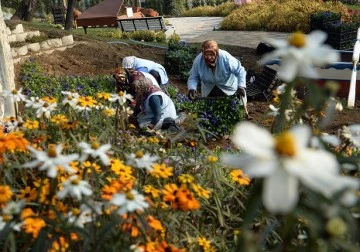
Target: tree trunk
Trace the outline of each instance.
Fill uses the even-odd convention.
[[[67,9],[65,25],[65,30],[71,30],[73,27],[74,15],[73,13],[76,6],[76,4],[77,0],[68,0]]]
[[[14,20],[22,20],[30,22],[32,21],[34,12],[35,10],[37,0],[22,0],[19,6],[14,14],[11,19]]]

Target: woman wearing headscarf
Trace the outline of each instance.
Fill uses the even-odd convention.
[[[217,42],[210,40],[206,40],[202,45],[202,51],[194,60],[190,73],[187,84],[189,90],[188,95],[189,99],[194,100],[196,96],[196,92],[198,84],[201,84],[201,97],[227,96],[236,94],[238,97],[242,96],[246,100],[246,69],[241,65],[240,61],[224,50],[219,49]]]
[[[177,117],[175,106],[173,102],[170,97],[165,94],[162,89],[152,84],[151,80],[143,76],[139,76],[136,80],[131,83],[132,87],[135,91],[136,95],[136,104],[135,113],[140,128],[147,127],[151,129],[161,129],[163,125],[164,119],[168,118],[169,119],[175,120]]]
[[[134,56],[128,56],[123,59],[122,63],[122,67],[128,69],[132,69],[146,73],[148,73],[152,75],[156,80],[160,86],[166,90],[168,85],[169,80],[165,69],[162,65],[150,60],[144,59],[139,58]]]

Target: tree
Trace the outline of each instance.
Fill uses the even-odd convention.
[[[76,6],[77,0],[68,0],[67,9],[65,25],[65,30],[71,30],[73,27],[74,16],[73,13]]]
[[[32,21],[37,1],[38,0],[22,0],[19,5],[11,19],[16,20]]]

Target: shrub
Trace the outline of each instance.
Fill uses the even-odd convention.
[[[234,2],[227,2],[221,4],[217,6],[207,6],[209,5],[192,8],[182,13],[182,16],[192,17],[203,16],[222,16],[224,17],[230,14],[233,10],[237,8],[239,6],[236,6]]]
[[[340,13],[344,21],[351,18],[345,5],[340,2],[328,2],[309,0],[298,1],[294,0],[285,0],[280,2],[273,0],[266,0],[264,1],[259,1],[249,4],[243,5],[231,12],[231,14],[224,18],[220,28],[223,30],[258,30],[271,31],[286,32],[301,31],[306,33],[310,31],[310,14],[321,11],[330,11]]]
[[[131,38],[138,41],[142,41],[142,40],[146,42],[153,42],[155,40],[156,36],[154,31],[146,30],[142,31],[135,31],[131,33]]]
[[[161,31],[159,32],[157,32],[155,36],[156,42],[161,43],[165,43],[166,41],[166,36],[165,32]]]
[[[18,48],[23,46],[27,44],[26,43],[25,41],[16,41],[8,43],[10,44],[10,47],[14,48]]]
[[[96,34],[97,36],[110,38],[114,38],[121,39],[123,35],[122,32],[118,29],[117,29],[113,31],[101,31]]]
[[[48,37],[44,35],[39,35],[41,36],[37,36],[27,37],[25,40],[25,42],[30,43],[38,43],[44,41],[48,39]]]
[[[175,30],[173,34],[169,36],[168,40],[169,44],[172,43],[176,43],[180,42],[180,37],[179,35],[175,33]]]

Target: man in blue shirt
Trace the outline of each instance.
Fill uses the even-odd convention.
[[[217,42],[210,40],[206,40],[202,45],[202,52],[194,60],[190,73],[187,84],[189,90],[188,95],[189,99],[194,100],[196,97],[196,92],[198,84],[201,84],[201,97],[228,96],[236,94],[239,98],[243,97],[246,102],[246,71],[239,61],[229,53],[218,48]]]

